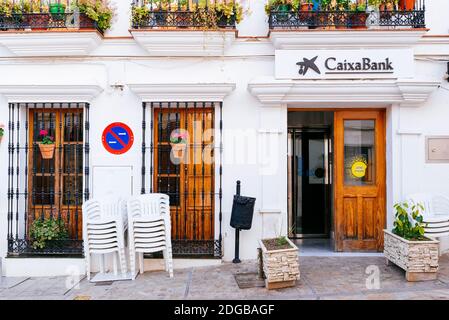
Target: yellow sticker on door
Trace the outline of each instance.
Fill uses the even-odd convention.
[[[355,159],[351,167],[351,171],[352,175],[356,178],[361,178],[365,177],[367,169],[367,165],[366,161],[363,160],[365,159],[357,159],[356,161]]]

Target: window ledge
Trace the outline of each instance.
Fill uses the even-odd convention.
[[[100,46],[102,39],[101,34],[97,31],[90,30],[83,31],[77,30],[75,31],[46,31],[40,32],[32,31],[0,32],[0,46],[4,46],[13,54],[17,56],[83,56],[87,55]]]
[[[130,31],[134,38],[142,47],[146,49],[151,56],[221,56],[225,54],[236,38],[235,30],[224,31],[190,30],[132,30]]]
[[[270,39],[276,49],[309,49],[352,48],[405,48],[415,46],[427,32],[427,29],[414,29],[410,30],[406,29],[378,30],[359,30],[350,29],[346,30],[304,30],[300,31],[276,30],[270,32]]]

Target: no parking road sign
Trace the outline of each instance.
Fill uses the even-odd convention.
[[[132,146],[134,141],[134,136],[132,130],[124,123],[117,122],[111,124],[104,129],[102,136],[102,140],[104,148],[111,153],[118,155],[126,153]]]

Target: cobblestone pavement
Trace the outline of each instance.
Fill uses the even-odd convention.
[[[227,263],[217,266],[175,270],[175,277],[171,280],[165,272],[147,272],[133,281],[122,281],[98,284],[89,283],[85,278],[75,285],[63,277],[45,278],[29,278],[9,288],[0,288],[0,299],[62,299],[66,300],[79,299],[199,299],[243,299],[247,300],[258,299],[449,299],[449,253],[441,257],[438,280],[433,281],[410,283],[406,281],[404,272],[396,266],[386,266],[384,257],[303,257],[300,260],[301,279],[294,288],[268,291],[264,288],[239,289],[234,277],[238,273],[257,272],[257,265],[255,261],[250,261],[237,265]],[[377,283],[376,278],[377,270],[379,275]]]

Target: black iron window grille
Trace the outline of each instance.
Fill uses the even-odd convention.
[[[172,230],[173,253],[178,256],[187,255],[221,257],[222,253],[222,138],[222,102],[152,102],[143,104],[143,118],[142,125],[143,131],[142,154],[142,184],[141,193],[161,193],[168,194],[170,198]],[[149,121],[149,132],[147,132],[147,125]],[[147,176],[148,165],[150,169]]]
[[[82,255],[82,202],[90,198],[89,183],[89,103],[9,103],[8,142],[8,209],[7,215],[8,225],[7,235],[8,243],[8,256],[39,255]],[[57,226],[58,231],[52,240],[38,236],[46,226]],[[48,147],[42,148],[45,139]]]
[[[234,29],[241,18],[242,12],[242,8],[236,0],[190,0],[178,1],[168,0],[164,1],[156,0],[135,0],[132,5],[132,25],[133,29],[157,28],[186,28],[209,29]]]
[[[70,30],[83,29],[93,29],[103,33],[98,26],[97,22],[88,17],[85,13],[80,13],[76,8],[79,0],[27,0],[23,1],[19,0],[0,0],[0,31],[19,30],[55,30],[66,29]]]
[[[402,28],[425,28],[425,0],[415,0],[413,8],[406,5],[406,0],[400,0],[399,3],[394,1],[386,1],[377,6],[371,5],[371,0],[349,0],[337,1],[335,6],[332,6],[329,1],[323,0],[316,0],[306,4],[300,5],[296,10],[290,5],[276,7],[269,9],[269,29],[346,29],[350,28],[355,29],[378,29],[385,28],[389,29]]]

